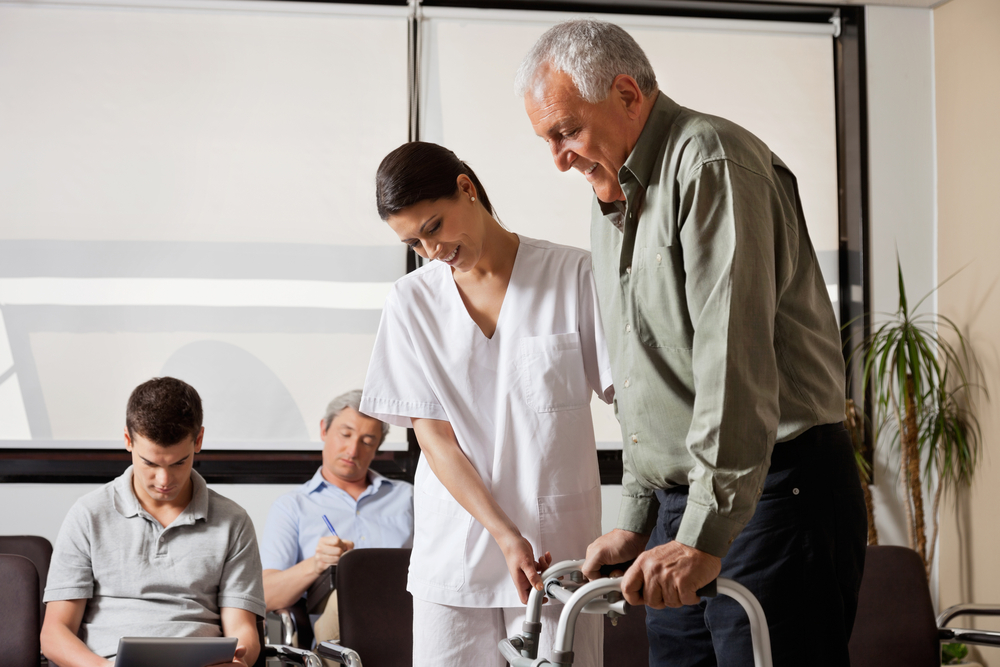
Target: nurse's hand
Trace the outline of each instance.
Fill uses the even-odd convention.
[[[519,595],[522,604],[526,603],[531,589],[542,590],[542,581],[537,570],[544,560],[551,564],[551,556],[548,552],[536,562],[530,542],[520,535],[512,535],[498,543],[503,553],[508,569]]]
[[[329,567],[337,564],[344,553],[354,548],[354,543],[349,540],[344,540],[337,536],[326,536],[319,539],[313,561],[315,574],[319,576]]]
[[[716,579],[721,572],[721,559],[712,555],[676,541],[671,541],[641,554],[625,574],[622,580],[622,593],[628,603],[634,605],[643,604],[656,609],[698,604],[701,600],[696,591]]]
[[[601,579],[600,566],[621,563],[632,560],[642,553],[650,536],[620,529],[616,529],[600,537],[588,546],[585,561],[582,567],[583,574],[590,580]]]

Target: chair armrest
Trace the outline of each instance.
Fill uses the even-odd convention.
[[[1000,647],[1000,632],[983,630],[955,628],[939,628],[939,641],[946,643],[957,643],[986,646]]]
[[[342,646],[333,642],[320,642],[317,647],[317,654],[323,658],[329,659],[349,667],[362,667],[362,663],[358,654],[353,650]]]
[[[953,628],[945,627],[953,618],[964,615],[975,616],[1000,616],[1000,605],[970,604],[955,605],[945,610],[938,615],[937,620],[940,640],[947,643],[959,643],[1000,647],[1000,632],[973,629]]]
[[[939,614],[936,620],[938,628],[945,628],[951,619],[961,615],[984,616],[1000,616],[1000,606],[995,605],[975,604],[961,604],[955,605],[946,609]]]
[[[284,664],[288,662],[305,667],[323,667],[322,661],[314,652],[307,650],[285,645],[266,645],[263,649],[264,655],[268,657],[277,657]]]
[[[282,608],[268,612],[268,615],[277,619],[280,627],[280,636],[279,645],[298,646],[298,629],[295,617],[289,608]]]

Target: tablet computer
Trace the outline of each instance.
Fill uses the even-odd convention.
[[[186,637],[178,638],[156,637],[121,637],[115,661],[115,667],[203,667],[231,661],[234,656],[238,641],[237,637]]]

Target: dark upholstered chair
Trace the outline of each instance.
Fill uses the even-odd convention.
[[[51,544],[46,538],[39,536],[0,536],[0,554],[12,554],[21,556],[30,560],[35,566],[38,576],[39,623],[44,618],[44,605],[42,601],[53,548]]]
[[[30,559],[20,555],[0,554],[0,599],[3,603],[0,607],[0,660],[5,667],[38,667],[41,661],[40,642],[39,638],[41,625],[38,571]]]
[[[365,667],[410,667],[412,663],[412,596],[405,590],[411,549],[354,549],[343,555],[338,564],[336,575],[336,588],[338,595],[341,638],[340,644],[359,656]],[[340,660],[344,665],[352,662],[323,649],[328,644],[322,643],[317,651],[320,655]]]
[[[911,667],[940,667],[940,650],[933,606],[923,565],[917,553],[909,549],[891,546],[868,546],[866,553],[865,567],[859,598],[858,610],[850,643],[851,667],[889,667],[895,665]]]
[[[917,553],[907,548],[892,546],[868,546],[866,553],[865,567],[859,598],[858,611],[849,647],[852,667],[940,667],[940,641],[954,641],[969,644],[1000,646],[1000,633],[946,628],[949,619],[961,615],[1000,615],[1000,607],[984,605],[960,605],[944,611],[936,620],[923,565]]]

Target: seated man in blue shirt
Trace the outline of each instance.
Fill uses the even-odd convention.
[[[133,464],[118,478],[81,498],[69,511],[55,543],[44,598],[47,605],[41,636],[41,649],[51,662],[64,667],[110,667],[122,636],[193,637],[238,637],[238,646],[231,667],[253,665],[260,651],[256,621],[264,612],[261,566],[254,528],[245,511],[234,502],[208,489],[203,478],[192,469],[194,458],[201,448],[204,432],[200,397],[193,387],[175,378],[163,377],[146,381],[133,391],[128,401],[124,439]]]
[[[292,606],[328,567],[336,564],[343,553],[354,548],[411,547],[413,534],[413,487],[407,483],[389,479],[368,468],[388,431],[388,424],[358,413],[362,391],[354,390],[335,398],[328,406],[320,425],[321,438],[324,443],[322,465],[308,482],[277,499],[271,509],[261,541],[261,550],[265,598],[268,611]],[[318,618],[314,616],[314,631],[317,641],[337,641],[339,636],[336,596],[331,594]],[[323,518],[328,519],[336,532],[332,534]]]

